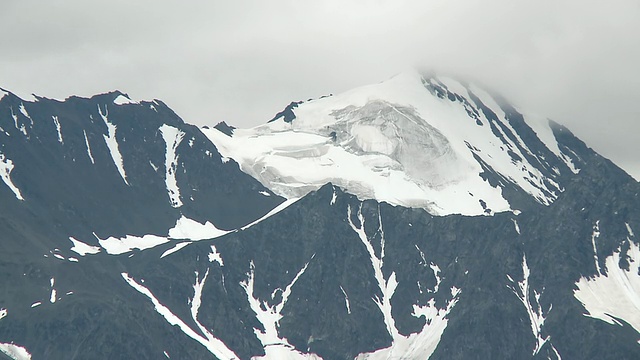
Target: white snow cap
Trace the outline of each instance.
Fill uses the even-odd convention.
[[[250,129],[236,129],[231,138],[214,128],[202,130],[215,144],[223,156],[231,158],[240,164],[242,170],[255,178],[278,195],[288,198],[298,198],[330,182],[363,199],[373,199],[403,206],[423,208],[435,215],[459,214],[470,215],[487,215],[512,209],[502,194],[502,187],[511,182],[528,193],[538,202],[547,205],[555,200],[563,188],[556,181],[557,172],[575,169],[567,156],[561,153],[547,121],[526,117],[525,125],[541,137],[538,146],[547,147],[547,157],[556,157],[569,168],[552,170],[548,161],[526,143],[515,130],[509,117],[492,96],[478,88],[443,77],[425,77],[415,71],[398,75],[384,82],[355,89],[339,95],[305,102],[293,110],[296,119],[286,123],[282,117],[272,122]],[[481,176],[487,166],[496,171],[501,186],[493,186]],[[484,112],[484,108],[492,110],[496,117]]]
[[[115,98],[113,102],[117,105],[134,104],[139,104],[138,102],[133,100],[126,94],[120,94]]]

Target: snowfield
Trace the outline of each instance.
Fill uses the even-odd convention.
[[[251,129],[235,129],[231,137],[214,128],[202,130],[218,148],[222,155],[238,162],[242,170],[279,195],[288,198],[299,198],[330,181],[362,199],[374,199],[401,206],[423,208],[435,215],[461,214],[466,215],[484,215],[513,210],[502,194],[502,186],[494,187],[481,177],[486,165],[500,175],[501,185],[512,183],[528,193],[537,201],[546,205],[552,203],[563,189],[553,178],[562,170],[553,170],[544,157],[529,149],[529,145],[514,130],[508,117],[492,97],[478,88],[465,86],[448,78],[424,78],[416,73],[403,73],[383,83],[358,88],[340,95],[309,101],[292,110],[296,115],[292,122],[286,122],[283,117]],[[540,138],[538,142],[572,171],[577,171],[567,156],[560,151],[547,120],[528,118],[526,123]],[[459,96],[455,102],[435,95],[434,86],[447,89]],[[484,111],[472,98],[480,99],[482,106],[492,110],[496,118]]]
[[[595,277],[583,277],[576,284],[577,288],[574,292],[574,296],[582,303],[586,311],[585,316],[599,319],[608,323],[622,326],[621,320],[625,321],[640,333],[640,277],[639,273],[640,251],[640,246],[633,241],[634,235],[629,225],[626,224],[629,235],[627,239],[628,249],[626,253],[620,248],[605,260],[606,270],[597,268],[597,273]],[[620,267],[621,259],[625,259],[628,263],[628,270]]]

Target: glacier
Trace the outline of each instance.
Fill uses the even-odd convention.
[[[230,136],[214,128],[202,128],[224,157],[234,159],[243,170],[277,194],[286,198],[299,198],[329,182],[341,187],[363,199],[373,199],[407,207],[422,208],[435,215],[490,215],[494,213],[514,210],[503,194],[503,187],[508,183],[514,184],[543,205],[550,205],[564,189],[555,178],[563,171],[578,171],[570,157],[561,152],[547,120],[536,117],[526,117],[526,123],[548,153],[547,158],[536,151],[515,130],[510,117],[488,93],[475,86],[467,86],[449,78],[426,78],[420,74],[411,72],[401,74],[381,83],[355,89],[339,95],[303,102],[291,110],[296,114],[293,120],[282,117],[250,129],[235,129]],[[500,176],[500,185],[492,184],[482,176],[488,167]],[[549,161],[550,156],[558,157],[554,163],[564,164],[560,170]],[[447,91],[448,97],[441,98],[439,91]]]

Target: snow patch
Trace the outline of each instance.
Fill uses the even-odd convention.
[[[115,98],[113,102],[117,105],[134,104],[138,104],[138,102],[134,101],[131,99],[130,99],[128,95],[120,94],[119,96]]]
[[[419,248],[417,244],[414,244],[415,247],[419,253],[421,257],[422,261],[422,263],[420,263],[424,266],[427,266],[427,260],[426,260],[424,252]],[[411,224],[410,225],[411,227]]]
[[[292,198],[286,200],[271,210],[266,214],[260,218],[248,224],[241,228],[241,230],[245,230],[259,223],[280,212],[299,200],[299,198]]]
[[[33,125],[33,121],[26,109],[24,105],[24,103],[21,103],[19,107],[19,111],[27,118],[29,119],[32,125]]]
[[[600,220],[597,220],[593,228],[591,239],[593,250],[594,256],[593,254],[595,266],[598,275],[602,274],[599,262],[596,241],[596,239],[600,236],[599,221]]]
[[[172,239],[185,239],[194,241],[212,239],[222,236],[232,231],[218,229],[215,225],[208,221],[203,224],[182,215],[176,222],[175,226],[169,230],[168,236]]]
[[[209,262],[214,263],[214,262],[219,264],[220,267],[224,266],[224,263],[220,253],[216,249],[215,245],[210,245],[211,251],[208,255],[208,258]]]
[[[96,254],[100,252],[100,247],[94,246],[89,245],[76,239],[73,237],[69,237],[70,242],[71,241],[73,245],[70,250],[75,252],[81,256],[84,256],[88,254]]]
[[[119,173],[125,184],[129,185],[126,174],[123,164],[123,158],[121,153],[119,147],[116,137],[116,132],[117,126],[108,121],[108,108],[105,107],[105,112],[104,114],[98,104],[98,110],[99,114],[107,127],[108,131],[108,135],[103,135],[106,144],[108,148],[113,161]]]
[[[14,360],[31,360],[31,355],[26,348],[16,345],[12,343],[0,343],[0,351],[10,358]]]
[[[87,153],[92,164],[95,164],[95,160],[94,160],[89,142],[86,132],[83,130],[84,137]]]
[[[174,253],[180,250],[190,244],[192,243],[188,241],[185,242],[181,242],[175,245],[174,247],[167,250],[160,256],[160,258],[164,258],[164,257]]]
[[[576,284],[577,288],[574,292],[574,296],[582,303],[587,312],[585,316],[599,319],[608,323],[622,326],[620,319],[632,326],[636,331],[640,332],[640,277],[639,273],[640,255],[640,246],[628,239],[629,249],[624,255],[620,248],[605,260],[605,274],[599,272],[594,278],[582,277]],[[627,259],[629,270],[622,269],[619,264],[622,259]]]
[[[433,270],[434,276],[436,280],[436,283],[434,287],[433,292],[437,293],[439,289],[439,287],[442,281],[442,279],[440,275],[441,271],[438,265],[432,263],[429,265],[432,270]]]
[[[122,238],[110,237],[104,240],[98,238],[98,242],[100,243],[101,247],[105,249],[108,254],[117,255],[132,251],[134,249],[145,250],[160,245],[169,241],[169,238],[148,234],[141,237],[132,235],[126,235]]]
[[[64,144],[63,138],[61,130],[61,126],[59,120],[57,116],[52,116],[56,129],[58,138],[58,142],[61,144]]]
[[[15,128],[19,130],[24,136],[28,136],[28,135],[25,124],[19,124],[17,115],[14,113],[13,108],[10,108],[12,118],[13,118],[15,126]]]
[[[50,295],[50,303],[55,303],[56,301],[56,289],[54,288],[55,282],[55,278],[51,278],[50,281],[51,292]]]
[[[180,198],[180,192],[176,177],[176,173],[178,165],[178,156],[176,152],[177,148],[185,136],[185,133],[174,127],[164,124],[159,128],[165,143],[165,172],[166,170],[165,179],[166,188],[172,205],[175,208],[181,207],[183,204]]]
[[[217,238],[230,232],[216,228],[213,224],[207,221],[204,225],[182,215],[176,222],[175,226],[168,231],[168,236],[161,236],[148,234],[140,236],[132,235],[126,235],[121,238],[112,236],[105,239],[101,239],[94,233],[100,245],[108,254],[117,255],[129,252],[135,249],[144,250],[149,249],[168,242],[172,240],[191,240],[184,242],[180,242],[172,248],[165,251],[161,256],[162,258],[182,249],[193,241]],[[100,252],[100,248],[86,244],[71,237],[70,238],[74,246],[71,250],[83,256],[87,254],[94,254]]]
[[[343,294],[345,299],[345,303],[348,315],[349,314],[351,314],[351,309],[349,299],[347,294],[341,285],[340,286],[340,290],[341,290]]]
[[[628,223],[625,223],[626,228],[629,235],[629,237],[633,237],[635,236],[634,233],[632,229]]]
[[[515,229],[515,230],[519,235],[521,234],[519,225],[518,224],[516,219],[511,219],[514,225]]]
[[[0,177],[3,181],[9,188],[14,194],[18,200],[24,201],[24,199],[19,188],[14,184],[11,178],[11,172],[13,171],[14,167],[12,160],[7,158],[4,154],[0,152]]]

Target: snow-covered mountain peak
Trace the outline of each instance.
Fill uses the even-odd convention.
[[[562,190],[560,177],[577,171],[570,155],[560,150],[548,120],[523,116],[512,107],[475,85],[468,85],[448,77],[426,76],[406,71],[382,83],[361,87],[338,95],[290,105],[270,122],[251,129],[235,130],[231,137],[213,129],[204,130],[224,156],[235,159],[243,170],[280,195],[291,198],[302,196],[330,181],[363,199],[372,198],[398,205],[426,208],[431,214],[442,215],[457,213],[475,215],[512,210],[503,188],[513,185],[531,195],[537,202],[547,205],[554,201]]]

